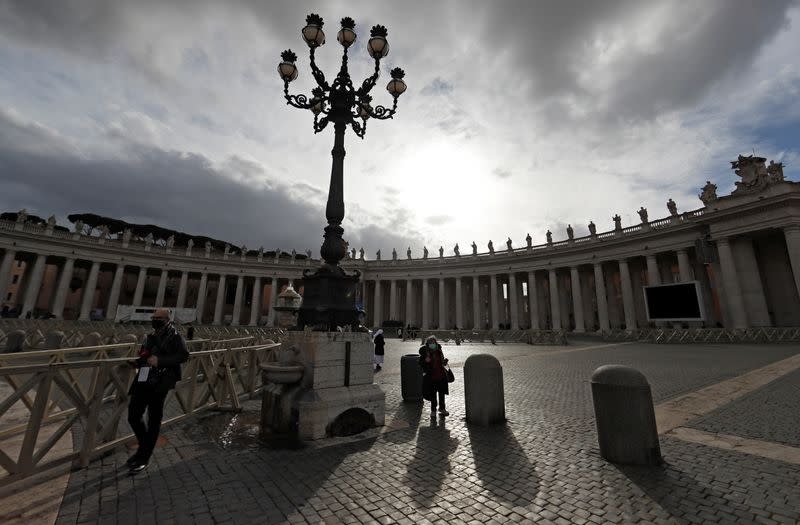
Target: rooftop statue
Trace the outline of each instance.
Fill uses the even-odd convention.
[[[230,252],[230,248],[229,244],[225,244],[224,251],[224,256],[228,257],[227,256]]]
[[[571,224],[568,224],[566,231],[567,231],[567,235],[569,240],[573,240],[574,238],[574,230],[571,226]]]
[[[646,208],[642,207],[640,207],[640,208],[637,212],[639,216],[641,221],[643,224],[647,224],[649,222],[648,219],[648,212]]]
[[[212,250],[212,244],[210,241],[206,241],[205,244],[205,251],[206,255],[210,255],[210,254]]]
[[[170,235],[167,240],[166,243],[167,248],[171,248],[173,247],[175,242],[174,235]]]
[[[594,221],[590,221],[588,227],[590,234],[590,235],[595,236],[596,234],[596,225],[592,222]]]
[[[351,257],[352,259],[356,259],[356,250],[354,247],[351,251]]]
[[[472,253],[473,255],[477,255],[477,246],[475,242],[473,241],[471,245],[472,249]]]
[[[428,250],[426,246],[424,246],[423,251],[423,259],[427,259],[428,257]]]
[[[312,250],[310,249],[309,248],[306,252],[307,258],[310,259],[312,258]]]
[[[529,250],[532,246],[532,238],[530,234],[528,233],[526,236],[526,241],[527,247]]]
[[[407,259],[411,260],[412,259],[412,255],[410,245],[407,250]]]
[[[381,259],[381,251],[379,248],[376,253],[376,260],[380,261]]]
[[[148,246],[149,245],[153,244],[154,240],[153,234],[152,233],[148,233],[148,234],[145,238],[145,242]]]
[[[100,233],[100,238],[104,239],[108,238],[110,234],[110,230],[108,226],[106,225],[101,225],[98,229]]]
[[[187,248],[191,249],[194,245],[194,243],[193,239],[189,238],[187,242]]]
[[[122,239],[124,243],[128,243],[131,240],[132,236],[132,231],[130,228],[126,228],[125,230],[124,228]]]
[[[359,258],[362,260],[364,260],[364,250],[362,246],[359,251]]]
[[[667,205],[668,211],[669,211],[671,216],[677,216],[678,214],[677,210],[677,206],[673,199],[671,198],[667,201]]]
[[[392,253],[392,260],[397,260],[397,252],[395,248],[393,248]]]
[[[47,220],[47,227],[51,229],[56,225],[56,220],[54,215],[51,215]]]
[[[753,155],[747,156],[739,155],[736,161],[731,161],[731,167],[740,178],[741,176],[741,181],[735,183],[737,188],[731,194],[760,190],[771,184],[783,181],[783,164],[771,161],[769,167],[766,166],[766,158],[760,157]]]
[[[509,236],[506,242],[507,246],[507,250],[510,252],[513,251],[512,245],[512,241],[510,237]]]
[[[292,249],[291,254],[291,258],[292,260],[296,259],[296,255],[297,253],[295,249]]]
[[[707,181],[705,186],[702,188],[702,192],[698,196],[705,206],[719,199],[716,192],[717,186],[709,181]]]
[[[79,219],[74,224],[74,232],[80,234],[82,234],[84,225],[83,221]]]
[[[17,212],[16,222],[20,223],[24,223],[27,220],[28,214],[25,208],[22,209]]]
[[[616,215],[612,217],[615,227],[614,226],[615,231],[621,231],[622,229],[621,222],[621,218],[618,213]]]
[[[456,243],[456,244],[454,247],[454,253],[457,257],[460,256],[460,252],[458,243]]]
[[[490,254],[493,255],[494,255],[494,249],[493,242],[490,240],[488,243],[488,249]]]
[[[546,240],[548,245],[551,245],[553,242],[552,237],[552,233],[549,229],[546,233]]]
[[[767,168],[767,172],[769,176],[770,182],[780,182],[784,181],[783,167],[783,163],[775,163],[774,160],[770,160],[770,164]]]

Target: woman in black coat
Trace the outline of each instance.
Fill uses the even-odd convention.
[[[423,371],[423,386],[422,388],[423,398],[431,401],[431,417],[435,417],[438,408],[438,413],[442,416],[450,415],[445,406],[445,397],[449,392],[447,376],[445,368],[449,360],[444,358],[441,345],[438,344],[434,336],[431,336],[426,339],[426,343],[419,350],[420,357],[419,363]]]
[[[374,350],[374,355],[375,371],[380,371],[382,367],[380,366],[384,363],[385,343],[382,329],[378,329],[373,336]]]

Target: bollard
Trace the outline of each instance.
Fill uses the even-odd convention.
[[[406,354],[401,357],[401,392],[403,401],[422,401],[422,379],[423,377],[422,370],[419,365],[419,354]]]
[[[26,337],[25,331],[21,330],[15,330],[8,333],[6,343],[5,352],[8,353],[20,352],[24,350],[24,346]]]
[[[47,332],[45,339],[45,349],[49,350],[53,350],[62,348],[63,342],[65,336],[64,332],[55,330]]]
[[[640,465],[658,465],[662,463],[653,404],[650,386],[642,373],[632,368],[620,365],[604,365],[595,370],[591,378],[591,385],[600,451],[602,457],[614,463]]]
[[[504,394],[502,368],[497,358],[488,354],[476,354],[468,357],[464,366],[464,376],[465,410],[467,423],[486,426],[505,422]]]

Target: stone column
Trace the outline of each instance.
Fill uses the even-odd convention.
[[[654,254],[646,255],[647,272],[648,278],[648,285],[657,285],[661,284],[661,280],[656,257]]]
[[[628,263],[626,259],[620,259],[618,262],[619,266],[625,322],[626,329],[635,329],[637,324],[636,321],[635,306],[632,285]]]
[[[147,276],[147,268],[143,267],[140,267],[134,294],[133,302],[133,306],[141,306],[143,298],[144,289]]]
[[[795,285],[800,296],[800,225],[792,225],[784,228],[784,233],[791,267],[794,278]]]
[[[202,271],[198,289],[198,293],[197,300],[195,308],[196,310],[196,318],[198,323],[203,324],[203,314],[205,306],[207,283],[207,273]]]
[[[29,283],[26,288],[22,310],[19,317],[24,319],[28,312],[33,312],[36,306],[36,302],[39,294],[45,269],[46,255],[39,254],[34,264]]]
[[[52,314],[58,319],[63,319],[63,312],[69,289],[70,282],[73,275],[75,259],[73,258],[67,258],[61,273],[52,306]]]
[[[413,282],[411,279],[407,279],[406,282],[405,305],[405,326],[412,324],[413,312],[414,301],[413,290]]]
[[[562,329],[560,311],[559,291],[558,289],[557,274],[555,269],[549,269],[550,302],[551,312],[552,330]]]
[[[118,304],[124,271],[125,265],[123,264],[118,264],[115,270],[107,305],[105,318],[108,320],[114,320],[116,315],[116,311]]]
[[[242,304],[243,295],[244,289],[244,276],[240,274],[237,279],[234,304],[232,316],[231,326],[238,326],[240,323]]]
[[[473,276],[472,281],[472,290],[473,312],[473,330],[481,330],[481,312],[480,289],[479,276]]]
[[[681,282],[687,282],[692,280],[692,272],[687,250],[685,249],[680,249],[676,251],[676,253],[678,262],[680,279]]]
[[[159,280],[155,302],[155,307],[162,307],[164,304],[165,294],[168,276],[168,269],[162,269]]]
[[[381,326],[383,314],[382,311],[382,302],[381,285],[381,281],[376,279],[375,282],[374,294],[373,315],[373,326],[378,328]]]
[[[515,275],[513,272],[509,274],[508,290],[509,310],[511,329],[518,330],[519,328],[519,309],[517,284]]]
[[[595,263],[594,267],[595,283],[600,331],[606,331],[610,330],[605,282],[603,269],[601,263]]]
[[[269,310],[267,324],[271,327],[275,326],[276,317],[274,308],[276,304],[278,293],[278,289],[279,287],[277,278],[272,278],[269,302]]]
[[[6,250],[1,263],[0,264],[0,300],[3,300],[6,294],[7,289],[9,285],[9,281],[11,280],[12,270],[16,255],[16,250]]]
[[[422,279],[422,324],[421,328],[426,330],[430,329],[430,307],[429,286],[429,282],[427,278]]]
[[[260,317],[261,307],[262,290],[261,277],[256,275],[254,283],[251,301],[251,312],[249,325],[253,326],[257,326]]]
[[[540,329],[539,322],[539,315],[537,291],[536,279],[534,271],[528,271],[528,296],[530,320],[532,329]]]
[[[447,326],[446,305],[446,299],[445,280],[442,276],[438,280],[438,324],[440,330],[444,330],[450,328]]]
[[[184,308],[186,299],[187,292],[187,288],[189,272],[184,270],[181,275],[179,286],[178,294],[176,304],[176,308]]]
[[[92,305],[94,298],[98,275],[100,266],[100,262],[93,262],[87,280],[84,287],[84,291],[82,299],[80,315],[79,320],[85,321],[90,319],[90,314]]]
[[[719,262],[722,273],[724,290],[733,323],[733,328],[747,328],[748,326],[746,313],[741,288],[730,245],[729,239],[725,238],[717,240],[717,245],[719,256]]]
[[[463,304],[462,285],[461,278],[457,277],[455,281],[455,291],[456,313],[456,324],[459,329],[464,329],[463,318]]]
[[[575,333],[583,333],[585,330],[585,326],[583,312],[583,308],[582,293],[579,275],[579,271],[578,267],[574,266],[570,268],[571,276],[571,282],[573,305],[573,309],[575,324]]]
[[[395,278],[390,281],[389,315],[391,320],[399,320],[397,304],[398,302],[397,293],[397,282]]]
[[[490,303],[492,322],[492,329],[497,330],[499,329],[499,312],[498,297],[497,276],[493,274],[490,277]]]
[[[214,325],[218,325],[222,324],[222,319],[224,304],[226,281],[226,275],[220,275],[217,290],[213,322]]]

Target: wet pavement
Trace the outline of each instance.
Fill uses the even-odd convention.
[[[126,451],[121,450],[71,475],[56,523],[547,523],[800,523],[800,465],[683,441],[670,435],[660,436],[665,465],[653,468],[616,466],[604,460],[598,452],[589,380],[593,370],[602,364],[624,364],[641,370],[651,383],[655,404],[800,353],[800,345],[709,345],[587,344],[564,347],[471,344],[444,348],[457,377],[447,401],[451,416],[431,418],[429,406],[402,402],[400,395],[400,356],[416,352],[419,344],[387,340],[386,364],[375,380],[386,391],[386,415],[393,431],[371,430],[355,436],[302,444],[290,441],[263,440],[258,428],[260,400],[245,401],[242,414],[210,412],[165,430],[166,444],[158,448],[147,470],[132,478],[125,469]],[[796,445],[798,373],[791,373],[687,425]],[[464,422],[463,363],[472,353],[492,353],[502,363],[508,424],[485,428],[470,426]],[[766,424],[751,416],[761,412],[769,421],[769,431],[752,431]]]

